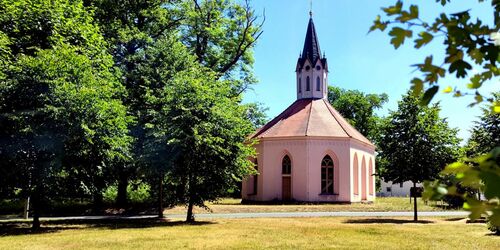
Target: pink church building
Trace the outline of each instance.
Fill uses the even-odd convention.
[[[326,202],[351,202],[374,201],[375,197],[375,167],[374,154],[375,146],[344,119],[337,110],[331,106],[327,99],[328,93],[328,68],[327,59],[321,55],[318,39],[313,21],[311,16],[308,26],[303,50],[298,60],[296,70],[296,78],[297,100],[276,117],[250,136],[258,141],[256,145],[257,156],[254,160],[259,174],[245,179],[242,184],[242,199],[249,201],[274,201],[278,200],[289,201]]]

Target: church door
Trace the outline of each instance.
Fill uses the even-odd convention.
[[[286,154],[282,160],[282,200],[290,200],[292,199],[291,188],[291,170],[292,166],[290,157]]]
[[[283,176],[282,179],[282,200],[291,200],[291,177],[289,176]]]

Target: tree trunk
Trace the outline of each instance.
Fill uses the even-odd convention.
[[[128,182],[129,184],[128,176],[125,170],[121,170],[119,176],[117,192],[116,203],[117,206],[122,208],[126,206],[128,201],[127,200],[127,192]]]
[[[99,213],[102,207],[103,203],[103,196],[101,191],[97,189],[93,195],[93,201],[94,213]]]
[[[418,221],[417,208],[417,203],[416,186],[416,182],[413,182],[413,189],[414,193],[413,191],[414,205],[414,221]]]
[[[29,217],[30,201],[30,197],[28,197],[30,196],[26,197],[24,209],[23,213],[23,217],[24,219],[28,219]]]
[[[39,188],[35,188],[34,192],[32,194],[32,200],[33,218],[32,229],[34,230],[38,230],[40,227],[40,219],[39,221],[40,215],[40,194],[38,190],[37,189]]]
[[[188,208],[187,213],[186,222],[194,222],[195,218],[194,220],[193,207],[193,203],[191,199],[190,199],[188,203]]]
[[[158,216],[159,218],[163,218],[164,217],[163,210],[164,212],[163,203],[163,183],[164,175],[162,171],[159,178],[158,192],[159,196],[158,197]]]

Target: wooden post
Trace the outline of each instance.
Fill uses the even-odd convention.
[[[416,182],[413,182],[413,187],[414,193],[413,191],[414,205],[414,221],[417,221],[418,220],[417,209],[417,197]]]

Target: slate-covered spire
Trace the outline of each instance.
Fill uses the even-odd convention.
[[[327,61],[324,55],[322,57],[317,34],[312,17],[312,13],[310,13],[311,17],[308,24],[303,50],[298,59],[296,70],[297,88],[297,99],[312,98],[327,98],[327,82],[328,70]]]
[[[316,32],[313,20],[311,15],[309,22],[306,35],[303,49],[302,54],[302,60],[309,59],[311,63],[315,63],[318,58],[321,58],[321,52]]]

